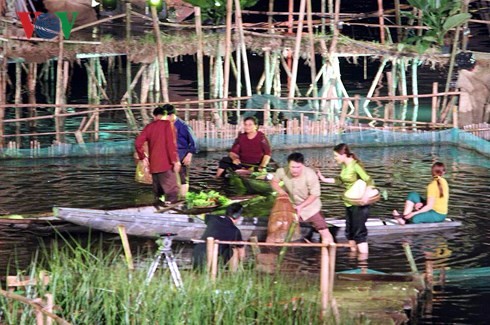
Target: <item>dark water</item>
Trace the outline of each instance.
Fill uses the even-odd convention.
[[[389,200],[378,202],[372,209],[372,216],[387,216],[393,208],[401,209],[406,192],[413,189],[423,191],[430,177],[430,165],[436,160],[445,162],[447,169],[447,178],[451,188],[450,215],[464,222],[461,228],[417,234],[376,237],[370,237],[369,268],[387,272],[408,272],[409,268],[402,246],[402,242],[409,242],[420,271],[424,269],[424,251],[443,252],[442,265],[451,270],[470,268],[490,267],[490,231],[488,225],[488,212],[490,208],[490,161],[470,151],[449,146],[403,147],[369,148],[356,148],[356,152],[364,162],[369,173],[375,178],[377,185],[389,191]],[[120,208],[152,203],[151,187],[134,183],[134,162],[131,156],[109,157],[111,158],[13,160],[0,162],[0,208],[2,212],[22,214],[49,212],[53,206],[63,206],[93,208]],[[487,322],[483,309],[490,296],[490,273],[482,277],[447,283],[444,287],[437,287],[431,304],[426,305],[418,322],[430,324],[482,324]],[[223,182],[212,179],[217,161],[224,153],[216,152],[198,155],[194,161],[191,176],[191,190],[225,189]],[[303,149],[309,164],[320,168],[325,176],[337,175],[338,167],[334,165],[330,149]],[[322,188],[322,199],[326,215],[330,217],[341,217],[344,211],[338,196],[342,189],[324,184]],[[305,271],[318,272],[318,253],[300,252],[295,260]],[[358,261],[341,249],[338,253],[337,270],[358,268]],[[278,151],[273,154],[276,161],[283,163],[290,151]],[[32,252],[36,245],[36,239],[23,242],[22,246]],[[5,244],[0,241],[0,253]],[[19,254],[29,254],[19,248]],[[0,264],[4,265],[8,262],[1,259]]]

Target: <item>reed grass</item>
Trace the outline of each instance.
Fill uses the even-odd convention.
[[[49,247],[40,249],[39,260],[26,271],[34,275],[42,269],[48,271],[52,279],[47,287],[37,286],[34,291],[41,297],[48,292],[53,294],[56,306],[56,314],[73,324],[336,324],[333,317],[322,318],[319,301],[318,275],[311,274],[306,276],[290,275],[282,277],[277,277],[242,268],[238,273],[231,273],[222,268],[215,283],[210,281],[207,274],[188,270],[182,271],[184,286],[182,290],[176,289],[168,268],[159,268],[149,285],[145,285],[149,255],[142,254],[136,257],[139,266],[131,272],[126,266],[121,248],[114,245],[108,248],[99,241],[89,241],[85,244],[74,242],[55,243]],[[33,311],[17,302],[0,297],[0,323],[15,324],[35,324]],[[349,315],[343,313],[341,324],[361,324]]]

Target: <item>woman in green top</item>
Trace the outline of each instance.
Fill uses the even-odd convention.
[[[370,197],[369,191],[365,191],[364,195],[359,201],[362,205],[353,205],[344,197],[344,204],[346,208],[346,222],[345,235],[349,242],[352,251],[357,251],[361,254],[368,254],[368,249],[367,236],[368,232],[365,224],[369,216],[369,210],[370,206],[367,203]],[[359,178],[365,181],[368,186],[374,186],[373,180],[366,172],[360,161],[355,154],[351,152],[347,144],[341,143],[334,147],[334,158],[338,164],[342,167],[339,177],[333,178],[325,178],[318,170],[318,175],[321,181],[333,184],[343,184],[347,192]]]
[[[432,165],[431,171],[433,179],[427,187],[427,198],[426,202],[417,192],[410,192],[407,197],[404,207],[403,215],[400,215],[397,210],[393,210],[393,215],[401,225],[407,222],[414,223],[431,223],[444,221],[448,212],[449,187],[447,181],[442,177],[445,172],[445,168],[444,164],[440,162],[437,162]]]

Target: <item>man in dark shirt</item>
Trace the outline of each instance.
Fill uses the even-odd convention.
[[[135,148],[139,159],[142,160],[145,166],[149,166],[153,182],[153,190],[156,200],[155,205],[160,205],[159,197],[165,194],[165,200],[173,203],[178,201],[179,192],[179,188],[177,180],[177,173],[179,173],[181,164],[178,155],[176,143],[176,136],[172,125],[170,121],[161,119],[164,115],[164,111],[162,107],[158,107],[153,110],[154,121],[147,125],[135,140]],[[144,147],[145,142],[147,142],[149,153],[145,154]]]
[[[201,239],[205,241],[208,237],[212,237],[217,240],[228,241],[242,241],[242,236],[240,231],[235,225],[240,218],[243,207],[238,203],[234,203],[227,207],[225,216],[210,215],[206,215],[205,220],[207,227]],[[193,265],[194,269],[204,268],[206,265],[206,243],[199,243],[194,247],[193,256]],[[226,264],[231,258],[233,254],[233,250],[234,246],[227,244],[220,244],[219,247],[218,253],[221,263]],[[241,247],[236,247],[236,251],[240,260],[244,259],[245,251],[242,245]]]
[[[167,115],[168,119],[173,123],[176,134],[177,144],[177,148],[181,165],[180,174],[181,195],[184,199],[189,189],[189,180],[188,169],[191,163],[193,155],[197,153],[198,151],[197,143],[192,130],[190,126],[186,124],[183,120],[176,116],[176,111],[173,105],[169,104],[164,104],[163,108]]]

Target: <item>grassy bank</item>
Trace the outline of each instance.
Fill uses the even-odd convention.
[[[181,272],[184,285],[183,291],[176,289],[168,268],[159,269],[149,284],[145,285],[146,275],[149,257],[137,255],[138,267],[133,271],[128,271],[122,252],[117,246],[104,247],[100,244],[79,244],[75,240],[61,244],[54,244],[48,249],[41,249],[38,261],[22,274],[37,274],[44,269],[52,276],[48,286],[35,288],[37,296],[41,297],[48,292],[53,294],[56,306],[55,313],[72,324],[335,324],[333,316],[320,319],[318,275],[273,276],[262,274],[251,269],[243,269],[236,273],[221,271],[216,282],[211,282],[205,274],[188,271]],[[16,301],[0,296],[0,323],[13,324],[35,324],[33,309]],[[352,318],[343,315],[341,324],[357,323]],[[18,293],[24,295],[29,294],[24,291]]]

